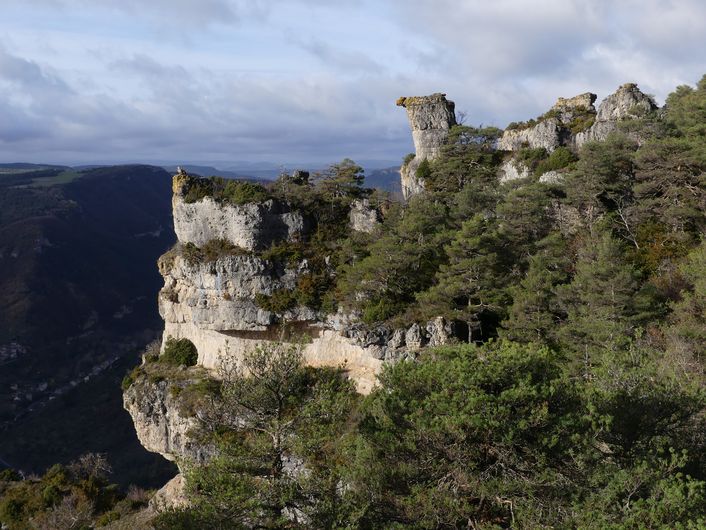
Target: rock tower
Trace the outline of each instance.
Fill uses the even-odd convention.
[[[424,183],[416,174],[419,164],[424,160],[432,160],[440,156],[441,148],[448,137],[450,128],[456,124],[454,102],[447,100],[444,93],[437,93],[427,96],[402,97],[397,100],[397,105],[406,108],[412,133],[416,156],[401,167],[401,181],[403,194],[406,199],[424,190]]]

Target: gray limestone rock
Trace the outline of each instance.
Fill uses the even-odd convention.
[[[192,243],[199,247],[214,239],[225,239],[246,250],[255,250],[268,248],[272,243],[284,240],[300,240],[309,228],[301,212],[291,210],[287,205],[273,199],[258,203],[249,203],[238,205],[218,202],[208,196],[195,202],[186,202],[185,197],[191,187],[199,183],[201,179],[189,175],[182,171],[173,176],[173,196],[172,200],[174,227],[178,241],[182,243]]]
[[[618,129],[618,123],[622,120],[633,118],[640,118],[645,116],[657,109],[657,105],[651,96],[644,94],[635,83],[628,83],[623,85],[614,93],[605,98],[600,105],[598,111],[595,123],[587,130],[576,135],[576,147],[579,148],[588,141],[604,141],[610,133]]]
[[[590,93],[585,93],[571,98],[559,98],[550,111],[533,122],[513,128],[505,130],[498,144],[499,149],[509,151],[515,151],[525,147],[534,148],[543,148],[550,152],[561,146],[573,146],[574,140],[574,129],[578,121],[583,122],[592,119],[596,112],[593,104],[597,95]]]
[[[277,321],[275,315],[259,307],[255,302],[257,294],[270,295],[278,289],[294,289],[297,279],[297,273],[290,269],[278,270],[269,262],[250,254],[223,257],[213,262],[191,263],[183,257],[178,254],[160,261],[160,269],[166,284],[160,293],[159,302],[160,315],[168,323],[191,323],[202,329],[230,331],[234,330],[245,331],[265,330]],[[292,320],[308,320],[313,317],[304,307],[301,314],[292,309]]]
[[[179,408],[178,399],[169,389],[169,381],[152,381],[146,376],[131,385],[123,394],[123,405],[132,418],[139,441],[149,451],[159,453],[166,458],[173,461],[185,458],[201,462],[213,454],[213,448],[195,441],[192,431],[199,426],[195,418],[182,416]]]
[[[427,341],[422,329],[419,325],[415,323],[406,331],[405,336],[405,343],[408,349],[415,350],[421,349],[425,345]]]
[[[406,200],[415,195],[423,192],[425,188],[425,184],[424,181],[416,176],[417,167],[418,169],[420,162],[416,157],[400,168],[401,182],[403,196]]]
[[[454,111],[456,104],[446,99],[445,94],[436,93],[429,96],[402,97],[397,100],[397,105],[406,108],[412,133],[415,150],[415,158],[401,167],[401,177],[403,194],[406,199],[424,190],[424,184],[416,176],[416,169],[424,159],[433,160],[440,155],[441,149],[448,137],[450,128],[457,124]]]
[[[556,118],[549,118],[541,121],[534,126],[527,128],[506,130],[498,143],[498,148],[502,150],[511,151],[516,151],[525,147],[534,148],[543,148],[550,152],[562,145],[562,131],[561,122]]]
[[[498,178],[501,183],[509,182],[515,180],[527,178],[530,176],[530,170],[526,165],[519,161],[510,158],[501,164],[498,170]]]
[[[452,323],[446,321],[445,317],[436,317],[436,318],[428,322],[426,326],[426,330],[429,338],[429,346],[438,346],[448,344],[453,341],[456,336],[454,327]]]
[[[539,182],[546,184],[562,184],[564,180],[564,174],[554,170],[543,173],[539,178]]]
[[[149,506],[153,511],[158,513],[174,509],[180,509],[187,508],[190,504],[186,492],[186,481],[180,472],[164,486],[159,490],[155,494],[149,502]]]
[[[372,233],[379,224],[380,222],[380,215],[377,209],[371,206],[369,199],[359,199],[353,202],[349,216],[351,229],[359,232]]]
[[[436,93],[429,96],[401,97],[396,104],[406,109],[414,141],[416,157],[420,159],[435,159],[440,153],[440,149],[448,137],[449,130],[456,122],[454,110],[456,104],[446,99],[445,94]]]

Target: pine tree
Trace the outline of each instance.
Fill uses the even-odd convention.
[[[672,305],[673,312],[670,318],[670,323],[666,329],[668,352],[675,368],[680,374],[703,381],[703,377],[706,372],[706,239],[700,245],[693,250],[679,268],[682,278],[687,284],[680,294],[680,299]]]
[[[554,343],[562,317],[555,290],[557,286],[569,280],[569,255],[566,241],[559,235],[554,235],[541,242],[539,251],[529,259],[529,268],[519,285],[509,288],[513,301],[508,313],[508,318],[504,321],[501,336],[520,342]]]
[[[492,336],[502,316],[507,297],[506,289],[510,270],[508,248],[499,235],[495,221],[487,219],[478,214],[464,223],[454,239],[446,248],[449,263],[442,266],[436,276],[436,284],[426,292],[419,294],[417,300],[427,316],[442,315],[465,322],[469,328],[471,341]]]
[[[596,355],[625,347],[637,326],[637,313],[639,284],[637,271],[629,264],[625,262],[621,245],[607,232],[587,238],[579,251],[573,277],[569,284],[559,286],[556,290],[560,305],[566,313],[566,320],[559,333],[562,341],[566,348],[575,352],[583,359],[585,376]]]

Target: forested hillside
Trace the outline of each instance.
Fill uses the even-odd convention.
[[[153,261],[173,242],[169,196],[169,175],[159,168],[147,166],[123,166],[78,170],[65,167],[12,164],[0,166],[0,470],[9,466],[32,474],[59,462],[67,463],[88,451],[110,452],[116,479],[123,483],[148,481],[170,469],[143,450],[137,442],[129,418],[121,411],[119,382],[126,368],[133,364],[144,345],[155,338],[159,330],[159,317],[153,300],[161,282]]]
[[[245,204],[276,199],[303,212],[313,228],[307,239],[277,243],[266,249],[244,250],[223,239],[178,247],[161,259],[172,264],[177,254],[191,263],[215,263],[227,256],[255,255],[276,265],[308,263],[295,286],[255,298],[260,308],[281,315],[300,305],[328,314],[353,313],[370,330],[399,327],[443,316],[455,329],[455,342],[414,352],[383,368],[377,387],[367,396],[358,395],[343,366],[339,369],[305,367],[301,349],[307,337],[277,345],[261,345],[214,378],[197,364],[198,354],[189,340],[169,341],[161,355],[148,351],[142,364],[124,380],[124,388],[139,398],[159,389],[199,426],[192,433],[199,457],[178,462],[186,478],[186,497],[152,521],[158,529],[242,528],[585,528],[589,529],[706,528],[706,76],[696,87],[678,87],[662,109],[624,119],[606,140],[572,148],[497,150],[500,129],[454,126],[438,159],[422,161],[414,171],[426,189],[403,203],[362,188],[362,169],[348,159],[312,179],[302,174],[284,175],[270,187],[217,180],[192,181],[184,203],[211,198],[217,203]],[[382,219],[368,232],[349,229],[349,208],[363,198]],[[509,159],[530,168],[526,177],[499,183],[498,168]],[[21,487],[7,479],[0,487],[16,493]],[[18,510],[17,522],[42,510]],[[110,509],[93,504],[93,520]],[[7,504],[0,504],[0,520],[8,517]],[[44,509],[56,510],[56,500],[47,500]],[[576,126],[591,126],[588,117]]]
[[[587,143],[579,151],[526,149],[510,154],[494,149],[501,130],[456,126],[439,160],[421,163],[416,174],[426,182],[426,190],[405,204],[381,202],[385,220],[372,235],[329,232],[324,247],[338,266],[330,282],[317,283],[316,300],[358,311],[369,326],[422,320],[440,315],[460,325],[459,344],[422,352],[415,360],[386,367],[374,392],[362,400],[336,372],[304,368],[292,348],[264,349],[248,356],[249,371],[227,374],[204,419],[221,454],[207,465],[194,465],[187,476],[193,508],[161,515],[161,528],[311,527],[316,528],[700,528],[706,525],[706,384],[704,357],[706,345],[706,77],[694,88],[681,86],[668,98],[666,107],[641,118],[625,119],[607,141]],[[498,185],[497,168],[509,155],[531,167],[530,177]],[[347,187],[328,185],[329,201],[347,201],[359,194],[351,170]],[[538,178],[551,169],[553,179]]]

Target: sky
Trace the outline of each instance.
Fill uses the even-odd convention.
[[[0,161],[77,164],[130,162],[211,164],[223,170],[246,162],[288,166],[306,163],[330,163],[346,157],[382,166],[397,162],[414,149],[404,109],[394,106],[397,97],[444,92],[466,116],[466,124],[505,126],[508,122],[528,119],[546,111],[557,98],[592,91],[601,99],[626,82],[635,82],[661,103],[678,84],[695,84],[706,72],[706,1],[693,0],[0,0]]]

